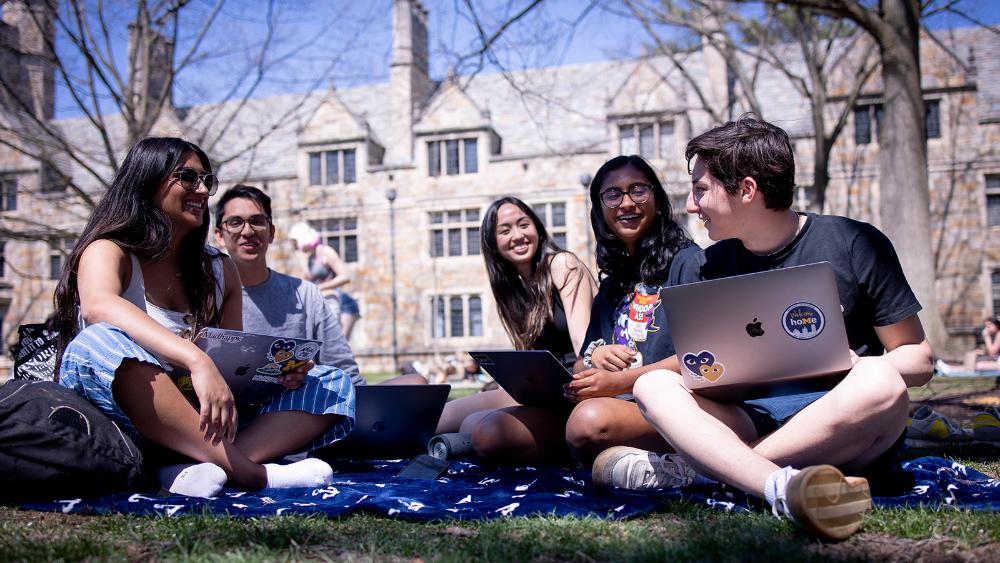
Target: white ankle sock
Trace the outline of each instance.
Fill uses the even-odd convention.
[[[777,516],[785,515],[785,509],[784,504],[786,496],[786,490],[789,480],[800,471],[789,466],[786,466],[775,471],[768,476],[765,485],[763,493],[766,500],[772,507],[772,512]]]
[[[332,481],[333,471],[329,464],[317,458],[308,458],[297,462],[285,465],[271,464],[264,464],[267,477],[267,488],[275,488],[315,487],[327,485]]]
[[[224,470],[217,465],[208,462],[197,464],[179,464],[162,467],[158,471],[158,477],[161,485],[171,493],[195,497],[209,498],[215,496],[223,487],[227,480],[227,476]]]

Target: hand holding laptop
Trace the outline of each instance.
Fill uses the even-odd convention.
[[[572,375],[573,380],[564,385],[564,396],[572,402],[577,403],[587,399],[601,397],[612,397],[632,391],[631,385],[623,385],[627,380],[620,371],[612,371],[595,368],[591,368]]]
[[[309,371],[314,368],[316,364],[312,361],[307,361],[306,363],[298,365],[291,370],[282,374],[279,378],[282,385],[288,390],[295,390],[302,386]]]

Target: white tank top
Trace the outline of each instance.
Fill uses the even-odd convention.
[[[143,274],[137,256],[130,254],[131,268],[130,282],[120,296],[133,304],[171,332],[185,339],[191,339],[193,327],[193,318],[191,314],[162,308],[150,302],[146,298]],[[215,302],[221,306],[225,281],[223,263],[221,259],[221,252],[213,247],[205,245],[206,252],[212,257],[212,267],[216,281]],[[172,367],[165,359],[150,351],[167,371],[172,371]],[[86,324],[80,314],[79,319],[80,329],[84,328]]]

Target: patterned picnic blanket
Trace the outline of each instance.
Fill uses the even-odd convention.
[[[444,476],[434,481],[394,477],[407,460],[389,461],[336,461],[334,483],[324,488],[269,489],[253,492],[225,488],[217,498],[201,499],[179,496],[159,496],[148,491],[114,494],[102,497],[67,499],[22,505],[26,509],[79,514],[127,513],[149,515],[213,514],[250,517],[290,514],[322,514],[333,517],[362,510],[388,516],[420,521],[444,519],[481,519],[538,514],[619,519],[663,509],[665,501],[682,500],[728,511],[766,510],[763,503],[743,493],[721,485],[639,492],[591,486],[588,470],[550,466],[489,467],[464,461],[452,461]],[[941,458],[925,457],[903,463],[902,472],[910,481],[899,495],[874,497],[874,504],[881,507],[915,506],[950,507],[981,511],[1000,511],[1000,482],[965,466]]]

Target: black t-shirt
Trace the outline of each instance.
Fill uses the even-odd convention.
[[[566,368],[571,369],[577,358],[570,335],[568,323],[559,292],[553,287],[551,291],[553,310],[552,318],[545,324],[541,333],[531,347],[534,350],[549,350]]]
[[[859,355],[881,355],[885,348],[873,328],[893,324],[917,313],[921,308],[906,280],[894,249],[887,237],[872,225],[843,217],[807,214],[807,220],[798,234],[788,245],[773,254],[762,256],[751,253],[736,239],[723,240],[696,254],[679,267],[679,283],[688,283],[826,261],[832,264],[834,270],[850,347]]]
[[[644,305],[639,304],[638,309],[634,308],[636,292],[634,290],[625,295],[607,297],[611,284],[605,279],[601,283],[591,310],[591,317],[581,356],[591,342],[602,338],[607,344],[617,344],[630,345],[641,354],[642,365],[648,365],[674,355],[675,350],[661,302],[658,293]],[[692,261],[699,253],[699,247],[692,245],[679,251],[672,261],[667,281],[660,288],[678,284],[682,266]],[[630,311],[636,317],[636,310],[641,310],[645,323],[646,340],[637,342],[629,334],[628,326]]]

